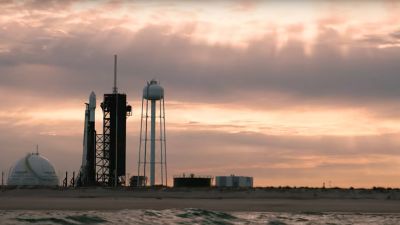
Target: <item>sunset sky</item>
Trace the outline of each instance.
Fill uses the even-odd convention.
[[[14,162],[39,145],[41,154],[51,161],[60,175],[66,171],[78,171],[81,163],[84,110],[91,90],[97,94],[97,132],[101,132],[102,124],[100,104],[103,94],[112,92],[113,55],[118,54],[118,76],[119,90],[127,94],[129,104],[133,106],[133,116],[127,120],[127,170],[130,175],[136,174],[139,139],[141,95],[147,80],[158,79],[165,90],[167,125],[168,167],[170,176],[186,173],[217,176],[234,174],[254,177],[256,186],[322,186],[322,182],[341,187],[400,187],[400,1],[394,1],[208,1],[49,1],[2,1],[0,3],[0,93],[2,97],[0,108],[0,170],[7,172]]]

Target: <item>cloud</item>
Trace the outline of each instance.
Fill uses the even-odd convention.
[[[400,30],[396,31],[390,34],[393,38],[400,39]]]
[[[396,162],[400,147],[399,134],[375,135],[360,137],[318,136],[267,135],[253,132],[232,133],[219,131],[199,129],[180,131],[168,129],[167,134],[167,143],[169,174],[193,173],[207,175],[224,175],[233,174],[255,176],[257,185],[319,185],[321,180],[332,179],[336,180],[336,184],[365,186],[367,182],[359,181],[348,182],[348,179],[362,176],[374,184],[381,181],[377,174],[382,174],[395,180],[397,175],[386,170],[395,171],[399,168]],[[0,161],[1,169],[5,171],[18,159],[28,152],[34,151],[35,144],[39,144],[41,154],[50,159],[55,165],[61,175],[66,170],[71,172],[79,169],[82,150],[82,134],[79,132],[61,132],[66,129],[77,131],[82,129],[82,121],[55,121],[49,122],[43,121],[28,125],[17,126],[18,122],[11,121],[7,124],[2,124],[0,130],[3,134],[0,138],[3,156]],[[127,171],[131,174],[136,173],[138,149],[138,131],[130,131],[127,138]],[[387,185],[392,185],[396,183],[387,181]],[[45,132],[54,132],[56,136]],[[129,128],[134,124],[128,123]],[[100,129],[99,123],[96,129]]]
[[[350,49],[345,61],[336,48],[321,44],[315,50],[314,56],[310,58],[305,56],[300,44],[290,43],[278,53],[263,48],[265,44],[273,46],[269,37],[257,41],[246,50],[242,51],[222,46],[209,46],[205,44],[195,44],[177,33],[166,35],[169,27],[151,26],[133,34],[121,29],[104,32],[98,37],[101,41],[90,39],[98,31],[83,31],[73,35],[80,38],[60,38],[55,41],[47,40],[47,50],[39,49],[41,40],[33,40],[32,48],[22,49],[13,49],[10,54],[2,54],[3,62],[9,62],[0,68],[2,73],[1,86],[22,88],[26,90],[36,90],[44,83],[49,83],[50,88],[41,91],[48,95],[57,89],[66,96],[86,94],[89,85],[95,89],[106,88],[112,73],[112,52],[109,47],[103,47],[103,43],[122,43],[117,41],[129,38],[130,42],[123,46],[116,47],[120,56],[120,80],[122,84],[130,84],[122,88],[126,90],[141,89],[145,80],[154,77],[158,78],[171,89],[169,93],[173,100],[216,102],[244,102],[256,95],[262,101],[267,100],[271,94],[277,93],[301,102],[314,101],[365,103],[372,101],[394,101],[399,94],[396,84],[398,81],[396,60],[400,53],[394,49]]]
[[[170,33],[169,26],[148,26],[135,33],[119,28],[103,31],[97,26],[105,21],[101,20],[96,23],[76,27],[66,35],[52,38],[53,33],[40,28],[29,28],[16,26],[3,38],[10,39],[15,34],[30,31],[27,35],[35,38],[23,40],[26,44],[13,47],[0,56],[3,62],[1,84],[8,87],[14,83],[25,89],[35,89],[42,83],[55,81],[54,87],[68,95],[87,92],[87,85],[104,88],[112,73],[112,56],[116,51],[120,56],[120,75],[121,83],[128,84],[124,89],[140,89],[146,79],[157,77],[171,89],[170,96],[177,100],[186,100],[226,102],[243,102],[255,95],[264,101],[273,93],[278,93],[300,101],[310,101],[319,100],[324,101],[362,103],[381,100],[392,101],[400,94],[396,86],[398,66],[396,61],[400,53],[395,49],[377,49],[373,47],[357,48],[357,42],[350,43],[344,60],[340,52],[341,38],[334,30],[322,30],[314,47],[314,53],[311,57],[304,54],[302,44],[292,40],[278,52],[274,49],[276,37],[272,34],[250,43],[247,50],[240,50],[226,46],[213,46],[203,43],[194,43],[179,32]],[[42,76],[53,72],[52,78]],[[26,86],[20,84],[21,79],[25,81]],[[382,40],[375,36],[374,42]],[[50,67],[53,71],[46,71]],[[44,37],[40,38],[39,32]]]
[[[396,179],[397,173],[387,173],[386,167],[393,171],[399,167],[396,162],[399,148],[398,134],[378,136],[354,137],[315,136],[309,137],[279,135],[273,136],[254,133],[245,133],[231,134],[223,132],[215,132],[208,130],[202,131],[187,131],[177,134],[169,134],[169,158],[171,167],[176,167],[172,170],[186,173],[191,172],[203,174],[238,174],[255,176],[259,183],[278,185],[288,184],[293,185],[321,185],[322,181],[330,179],[335,181],[336,185],[346,185],[365,186],[368,182],[378,184],[382,181],[378,174]]]

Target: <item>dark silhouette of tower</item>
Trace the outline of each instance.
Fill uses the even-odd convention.
[[[118,93],[117,82],[117,54],[114,57],[114,83],[113,92],[110,94],[104,94],[104,99],[100,106],[101,106],[103,113],[103,134],[96,136],[96,156],[97,160],[96,164],[97,168],[97,183],[106,186],[119,186],[125,183],[126,165],[126,118],[131,115],[132,110],[131,106],[127,104],[126,94]]]

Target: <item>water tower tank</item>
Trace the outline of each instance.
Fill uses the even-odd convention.
[[[153,80],[150,81],[147,86],[144,87],[143,92],[143,98],[149,100],[159,100],[164,98],[164,89],[159,85],[157,81],[153,79]]]

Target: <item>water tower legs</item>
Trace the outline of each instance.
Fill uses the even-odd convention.
[[[150,138],[151,142],[150,163],[150,185],[153,186],[155,185],[155,143],[156,123],[156,102],[155,100],[151,100],[151,134]]]
[[[167,184],[167,175],[166,152],[165,123],[164,90],[154,79],[147,83],[143,91],[142,108],[140,128],[140,135],[138,165],[138,173],[134,180],[144,182],[136,182],[135,186],[159,186],[157,185],[166,186]],[[149,184],[147,181],[146,172],[150,170],[149,177]],[[155,124],[159,122],[159,127]],[[148,119],[150,119],[149,125],[148,124]],[[160,113],[156,113],[158,109]]]

